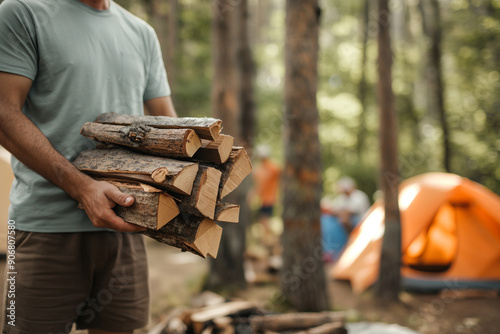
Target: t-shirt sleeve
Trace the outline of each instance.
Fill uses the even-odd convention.
[[[146,87],[143,98],[144,101],[159,97],[170,96],[171,92],[168,82],[167,75],[163,61],[159,41],[152,27],[148,32],[148,36],[150,48],[148,72]]]
[[[28,8],[22,3],[16,0],[6,0],[0,6],[0,71],[21,75],[27,77],[34,81],[38,68],[38,62],[36,36],[33,20]]]

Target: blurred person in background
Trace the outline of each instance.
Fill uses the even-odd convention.
[[[279,184],[281,173],[281,168],[270,159],[271,151],[270,147],[266,145],[261,145],[256,149],[257,156],[261,163],[254,169],[253,176],[255,184],[255,193],[259,200],[259,209],[258,216],[259,222],[262,227],[262,242],[265,244],[273,243],[274,235],[270,226],[270,219],[273,215],[274,208],[277,201]]]
[[[321,220],[322,236],[325,252],[325,260],[330,261],[336,259],[347,241],[349,235],[359,222],[370,206],[370,201],[368,195],[357,188],[354,180],[349,177],[342,177],[336,184],[336,191],[338,195],[332,199],[328,197],[323,198],[321,202],[322,217]]]

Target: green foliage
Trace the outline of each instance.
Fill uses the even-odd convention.
[[[320,53],[319,58],[318,107],[321,119],[319,130],[323,150],[324,192],[331,193],[338,178],[346,174],[355,178],[362,189],[372,196],[377,188],[379,159],[378,150],[378,111],[376,93],[377,22],[376,3],[370,0],[369,22],[363,27],[364,0],[344,1],[325,0],[321,3]],[[442,62],[444,78],[445,104],[452,148],[452,171],[481,183],[500,194],[500,139],[498,135],[500,124],[500,0],[455,0],[440,2],[442,18]],[[392,37],[394,58],[393,73],[393,86],[399,122],[400,169],[402,179],[426,172],[443,171],[442,131],[437,118],[428,108],[429,99],[425,77],[425,64],[429,43],[422,29],[422,20],[417,1],[392,1],[391,13]],[[282,160],[283,97],[284,83],[284,2],[279,0],[249,1],[251,15],[250,30],[254,54],[258,68],[256,80],[257,122],[256,145],[267,144],[273,148],[273,159]],[[211,54],[211,1],[179,0],[179,48],[176,55],[177,76],[173,94],[176,107],[181,116],[204,116],[209,115],[212,71]],[[365,73],[366,83],[365,107],[360,103],[359,86],[362,75],[363,36],[368,36]],[[130,10],[139,10],[138,0],[120,1],[131,3]]]

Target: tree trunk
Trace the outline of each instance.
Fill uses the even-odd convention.
[[[388,6],[388,0],[378,0],[378,21],[379,25],[378,40],[378,88],[380,128],[380,155],[381,159],[380,178],[380,184],[384,195],[385,227],[378,280],[375,286],[375,291],[378,296],[388,300],[397,300],[400,288],[401,229],[398,201],[398,187],[399,183],[398,158],[397,118],[394,106],[394,95],[392,89],[392,55],[390,35],[390,14]]]
[[[240,132],[238,112],[237,75],[236,48],[232,34],[234,30],[234,21],[232,17],[234,10],[226,1],[216,0],[213,4],[212,34],[213,38],[213,59],[214,73],[212,93],[212,114],[223,121],[225,133],[238,139]],[[243,266],[243,254],[245,250],[245,229],[243,224],[229,224],[224,227],[224,232],[222,236],[218,259],[210,262],[210,272],[206,287],[210,289],[231,288],[240,288],[246,285]],[[233,203],[239,203],[235,194],[228,196],[227,201]]]
[[[167,37],[165,38],[166,42],[165,54],[163,57],[165,62],[169,83],[172,89],[176,83],[176,52],[178,48],[178,21],[179,5],[178,0],[169,0],[169,8],[167,24],[167,32],[166,30]]]
[[[285,127],[284,136],[285,164],[282,181],[284,230],[283,237],[283,269],[281,274],[282,292],[297,311],[321,311],[329,308],[329,304],[322,258],[322,249],[320,231],[320,199],[322,191],[320,144],[318,134],[318,125],[319,117],[316,102],[317,83],[318,35],[320,9],[317,0],[300,1],[296,0],[287,0],[286,5],[286,28],[285,51],[286,56],[285,91]]]
[[[363,16],[362,23],[362,46],[361,69],[361,76],[360,81],[358,87],[358,95],[362,109],[360,114],[359,123],[358,138],[356,147],[358,155],[358,159],[362,159],[363,154],[362,154],[365,144],[365,139],[367,134],[366,123],[365,121],[366,117],[367,102],[366,104],[367,92],[366,67],[367,59],[367,47],[369,35],[368,32],[369,16],[370,0],[364,0]]]
[[[428,104],[429,110],[438,118],[442,131],[443,159],[443,167],[447,172],[451,172],[451,153],[449,129],[446,117],[446,113],[444,103],[444,88],[442,76],[441,55],[441,18],[439,4],[438,0],[421,0],[419,6],[421,11],[423,28],[424,32],[431,42],[428,51],[426,71]]]
[[[241,0],[237,8],[236,22],[238,25],[236,40],[238,43],[237,57],[238,65],[238,76],[240,125],[241,133],[239,138],[241,144],[251,156],[252,154],[253,141],[255,130],[255,106],[253,85],[254,81],[255,66],[252,55],[248,33],[249,16],[248,9],[248,0]]]

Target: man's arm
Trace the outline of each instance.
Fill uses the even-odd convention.
[[[165,97],[160,97],[149,100],[145,102],[145,114],[153,116],[164,116],[177,117],[177,115],[170,96]]]
[[[22,107],[32,84],[30,79],[18,75],[0,72],[0,144],[28,167],[59,187],[80,203],[92,222],[97,227],[102,227],[114,229],[123,232],[135,232],[145,229],[138,226],[127,223],[116,215],[111,209],[116,205],[129,206],[134,203],[132,197],[122,193],[114,186],[106,182],[99,182],[82,173],[71,164],[66,158],[56,151],[45,136],[22,112]]]

